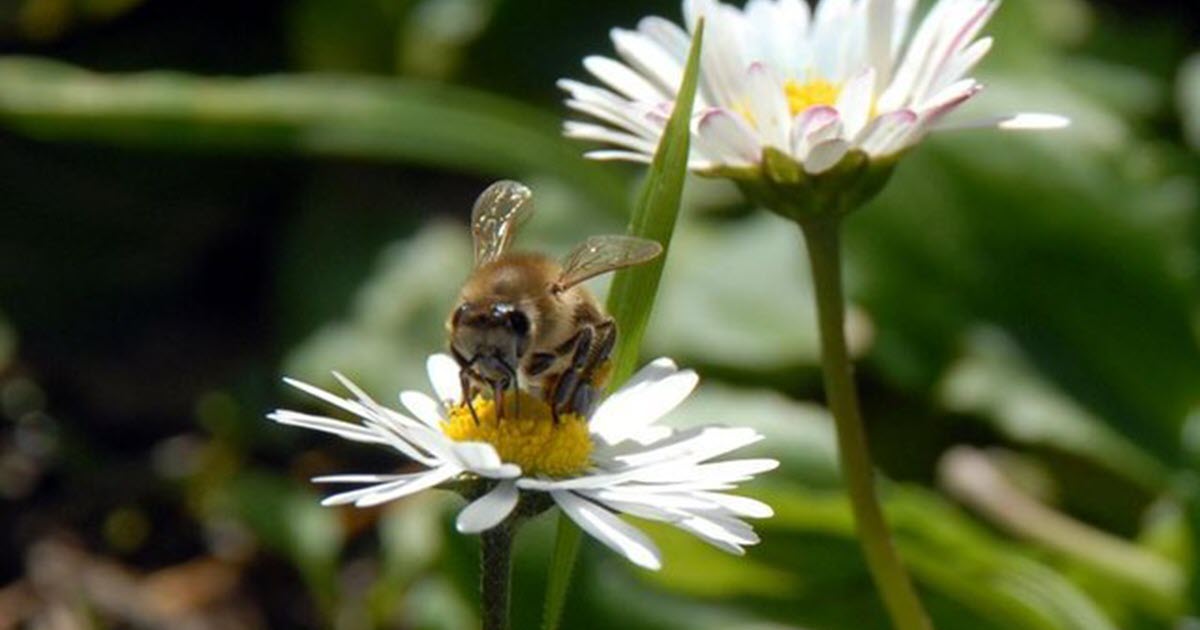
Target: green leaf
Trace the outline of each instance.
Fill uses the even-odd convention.
[[[663,246],[663,254],[649,263],[619,271],[615,274],[607,301],[608,311],[617,324],[620,335],[613,359],[613,385],[619,385],[633,373],[637,363],[642,339],[649,320],[676,224],[686,177],[690,143],[690,126],[699,69],[699,53],[703,37],[703,20],[697,24],[688,61],[674,107],[631,216],[628,234],[658,241]]]
[[[264,547],[290,560],[298,569],[318,602],[326,613],[331,612],[336,590],[337,557],[344,539],[344,534],[335,511],[321,506],[317,496],[283,477],[250,471],[242,473],[230,483],[227,508],[252,530]]]
[[[775,507],[775,517],[756,523],[764,541],[730,567],[724,554],[669,526],[645,525],[665,552],[662,572],[641,575],[662,590],[698,598],[722,608],[757,611],[769,618],[821,628],[870,629],[889,627],[877,601],[871,597],[870,582],[854,543],[854,525],[848,502],[840,493],[814,492],[792,484],[761,483],[751,494]],[[910,486],[894,486],[886,493],[885,504],[900,552],[924,592],[937,628],[1020,628],[1028,630],[1115,630],[1116,626],[1086,594],[1052,568],[1035,560],[1029,550],[999,540],[937,496]]]
[[[974,415],[990,422],[1009,437],[1023,443],[1047,446],[1087,458],[1092,464],[1118,473],[1139,484],[1149,493],[1157,493],[1169,480],[1170,472],[1167,466],[1106,425],[1098,418],[1037,374],[1017,347],[1001,331],[982,329],[969,334],[965,355],[950,368],[940,387],[940,400],[952,411]]]
[[[6,368],[11,361],[15,358],[17,345],[17,335],[15,330],[9,323],[2,313],[0,313],[0,370]]]
[[[560,515],[557,524],[557,530],[555,536],[555,545],[550,560],[543,616],[543,627],[549,630],[556,628],[560,623],[566,602],[571,577],[582,536],[582,531],[564,515]]]
[[[632,214],[628,234],[655,240],[663,246],[663,255],[650,263],[622,270],[615,275],[607,300],[608,311],[615,321],[620,332],[613,356],[612,386],[618,386],[632,374],[638,358],[642,338],[651,313],[680,206],[687,169],[690,141],[690,123],[698,80],[704,23],[702,19],[696,25],[687,62],[674,106]],[[552,630],[558,627],[568,592],[573,567],[581,536],[565,515],[561,515],[558,539],[550,564],[543,629]]]
[[[818,364],[820,350],[808,264],[799,246],[802,237],[796,226],[770,213],[755,213],[743,219],[731,221],[706,221],[683,216],[672,244],[674,254],[664,270],[664,281],[646,342],[649,351],[693,364],[731,368],[748,373],[783,372]],[[848,342],[854,354],[860,354],[871,345],[870,321],[862,310],[852,305],[848,313]]]
[[[1193,149],[1200,151],[1200,52],[1188,58],[1180,69],[1178,88],[1177,94],[1182,121],[1190,144]]]
[[[0,124],[38,139],[85,141],[190,151],[197,150],[256,151],[396,160],[494,175],[546,173],[573,185],[599,207],[615,211],[625,205],[624,186],[608,171],[588,167],[573,144],[560,136],[557,118],[511,100],[462,87],[408,80],[331,75],[283,75],[254,78],[205,78],[167,71],[105,76],[43,58],[0,57]]]
[[[874,357],[889,376],[919,390],[932,384],[958,351],[962,335],[982,321],[999,327],[1015,340],[1035,368],[1112,429],[1160,461],[1178,465],[1180,427],[1200,391],[1200,351],[1195,328],[1195,267],[1181,262],[1195,256],[1194,244],[1188,242],[1193,202],[1173,170],[1187,167],[1153,154],[1133,134],[1128,124],[1101,104],[1048,80],[1032,81],[996,76],[989,83],[987,104],[998,109],[1036,102],[1070,114],[1077,126],[1059,133],[1021,136],[996,133],[940,136],[905,158],[885,193],[848,223],[852,244],[848,249],[859,275],[852,294],[872,313],[879,335]],[[1140,153],[1149,161],[1143,168],[1118,168],[1120,157]]]

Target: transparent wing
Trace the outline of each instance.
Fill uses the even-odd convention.
[[[658,256],[662,250],[661,245],[655,241],[636,237],[616,235],[603,235],[589,238],[572,250],[563,261],[563,271],[556,285],[559,290],[565,289],[601,274],[618,269],[644,263]]]
[[[474,246],[476,267],[496,259],[503,254],[510,244],[517,227],[532,213],[531,190],[526,186],[518,182],[509,180],[501,180],[491,185],[480,194],[473,207],[471,224]]]

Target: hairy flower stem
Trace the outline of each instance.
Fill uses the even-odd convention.
[[[511,524],[506,522],[482,533],[480,557],[481,561],[481,610],[483,630],[509,630],[509,621],[511,570],[511,552],[514,529]]]
[[[875,491],[873,466],[868,447],[844,332],[845,305],[841,274],[840,237],[840,216],[822,216],[801,224],[808,251],[816,298],[822,349],[822,367],[827,404],[835,420],[842,471],[854,514],[858,538],[874,581],[896,630],[928,630],[932,627],[913,586],[896,552]]]

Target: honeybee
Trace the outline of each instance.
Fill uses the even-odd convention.
[[[474,204],[471,221],[475,265],[447,321],[450,352],[459,365],[463,399],[470,405],[475,394],[489,387],[501,418],[505,408],[505,391],[523,389],[547,402],[556,421],[562,412],[588,413],[607,377],[608,362],[618,334],[615,321],[604,313],[594,295],[580,284],[591,278],[624,267],[645,263],[659,255],[663,248],[655,241],[630,236],[608,235],[590,237],[575,247],[561,262],[539,253],[509,252],[509,247],[519,225],[532,214],[531,189],[515,181],[498,181],[487,188]]]

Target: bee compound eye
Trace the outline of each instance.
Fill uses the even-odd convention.
[[[453,313],[452,318],[452,324],[458,325],[461,321],[463,317],[467,315],[471,308],[469,304],[463,303],[458,306]]]
[[[508,325],[513,332],[521,336],[528,335],[530,330],[530,320],[525,314],[518,310],[514,310],[509,313],[507,317]]]

